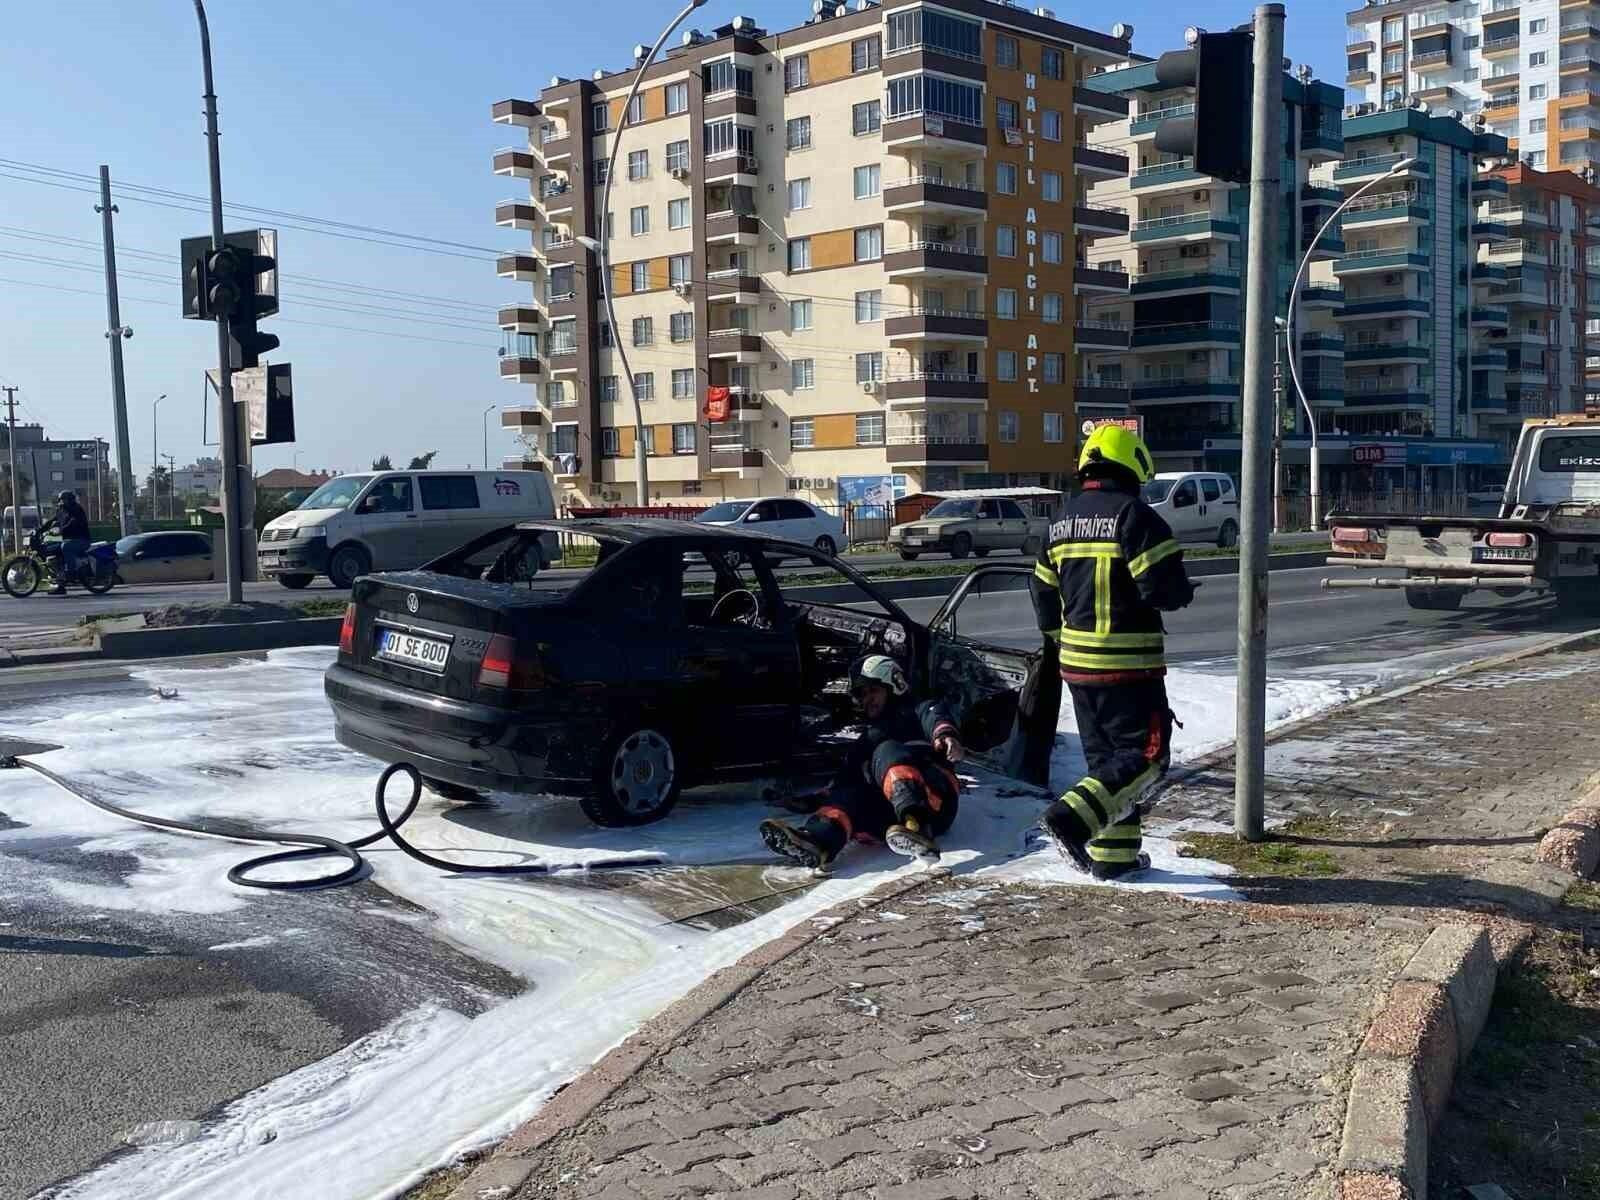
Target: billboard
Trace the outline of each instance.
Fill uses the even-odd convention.
[[[837,498],[840,504],[882,506],[886,509],[896,500],[904,498],[908,494],[909,478],[904,474],[841,476],[836,481]]]

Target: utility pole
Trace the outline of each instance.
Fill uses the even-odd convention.
[[[115,432],[118,456],[120,533],[125,536],[139,531],[134,505],[133,479],[126,400],[124,367],[121,341],[132,336],[132,328],[121,325],[115,257],[113,215],[119,210],[112,204],[108,166],[100,165],[100,201],[95,210],[101,214],[105,266],[108,328],[105,335],[110,344]]]
[[[164,456],[167,460],[169,471],[168,481],[169,485],[168,496],[168,521],[175,520],[175,457],[168,454]]]
[[[1263,837],[1266,655],[1268,608],[1267,552],[1270,523],[1270,394],[1276,309],[1282,104],[1284,5],[1269,2],[1254,9],[1254,28],[1249,231],[1247,274],[1241,482],[1242,499],[1237,638],[1238,645],[1235,810],[1235,834],[1245,841],[1259,841]]]
[[[1275,320],[1274,338],[1273,389],[1273,415],[1274,427],[1273,450],[1273,520],[1272,531],[1275,535],[1282,532],[1286,522],[1284,490],[1283,433],[1283,370],[1282,355],[1286,338],[1279,322]]]
[[[96,435],[94,442],[96,494],[96,504],[95,509],[97,522],[103,524],[105,520],[104,506],[105,500],[102,472],[101,449],[101,439]]]
[[[6,393],[9,463],[11,486],[11,503],[13,514],[13,550],[17,553],[21,553],[21,519],[20,510],[22,506],[20,480],[16,463],[16,434],[15,413],[16,403],[14,395],[18,388],[14,386],[0,387]]]

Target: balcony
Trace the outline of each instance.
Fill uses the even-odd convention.
[[[1507,328],[1509,320],[1508,308],[1496,306],[1475,306],[1470,310],[1469,321],[1472,328],[1490,330]]]
[[[1578,53],[1562,53],[1559,62],[1559,72],[1564,75],[1575,72],[1582,72],[1600,70],[1600,49],[1585,49]]]
[[[553,167],[570,162],[572,151],[572,139],[569,135],[552,138],[541,143],[540,148],[547,165]]]
[[[1228,186],[1219,182],[1214,182],[1194,169],[1194,161],[1191,157],[1173,161],[1153,163],[1136,168],[1130,181],[1130,188],[1151,192],[1176,188],[1189,188],[1200,182],[1204,186]]]
[[[1145,380],[1134,383],[1131,390],[1133,403],[1141,405],[1174,401],[1188,401],[1212,398],[1241,399],[1239,378],[1225,375],[1196,374],[1153,380]]]
[[[1319,228],[1302,227],[1300,244],[1302,252],[1310,255],[1311,261],[1316,262],[1336,260],[1346,253],[1346,245],[1342,236],[1325,234],[1315,242]]]
[[[937,178],[918,175],[886,184],[882,191],[884,206],[889,212],[947,212],[962,215],[987,212],[988,196],[984,190]]]
[[[1131,329],[1125,323],[1093,321],[1080,319],[1074,323],[1074,348],[1081,350],[1112,350],[1129,348]]]
[[[1397,164],[1409,158],[1414,158],[1411,164],[1405,171],[1396,173],[1395,178],[1401,178],[1410,175],[1427,175],[1431,173],[1427,161],[1403,152],[1346,159],[1336,164],[1333,169],[1332,178],[1335,183],[1359,183],[1385,175]]]
[[[546,356],[551,362],[550,373],[554,375],[575,374],[578,369],[578,347],[575,341],[565,342],[552,342],[548,348]]]
[[[511,200],[497,203],[495,211],[495,223],[499,226],[531,231],[536,228],[539,217],[538,207],[530,200]]]
[[[585,252],[572,236],[547,239],[540,247],[540,251],[548,262],[554,265],[575,264]]]
[[[1509,357],[1504,349],[1486,349],[1474,351],[1470,357],[1471,368],[1494,371],[1505,371]]]
[[[884,120],[881,131],[884,146],[899,149],[953,149],[969,152],[985,153],[987,146],[987,134],[984,127],[948,117],[915,113]]]
[[[1451,50],[1446,46],[1444,47],[1414,52],[1411,59],[1411,65],[1413,69],[1419,72],[1448,69],[1451,64]]]
[[[1370,67],[1347,71],[1347,86],[1362,86],[1376,83],[1376,75]]]
[[[528,333],[537,332],[542,325],[543,317],[541,310],[535,306],[511,306],[498,309],[498,321],[501,329],[506,331]]]
[[[1549,225],[1548,211],[1542,203],[1526,204],[1515,201],[1490,200],[1485,207],[1486,214],[1492,222],[1507,226],[1536,226],[1547,229]]]
[[[1092,127],[1109,122],[1125,119],[1130,111],[1127,97],[1111,93],[1100,92],[1076,85],[1073,90],[1073,111],[1083,118],[1082,124]]]
[[[536,126],[542,118],[540,105],[534,101],[515,99],[508,99],[492,103],[491,113],[493,122],[524,127]]]
[[[1399,249],[1378,248],[1365,250],[1348,251],[1334,263],[1334,273],[1339,277],[1369,273],[1428,269],[1430,259],[1427,255]]]
[[[1519,109],[1519,98],[1518,93],[1512,92],[1504,95],[1491,95],[1486,98],[1483,105],[1483,111],[1489,120],[1510,119],[1515,117]]]
[[[1407,195],[1364,199],[1347,209],[1341,218],[1342,228],[1397,226],[1426,222],[1431,219],[1431,209],[1427,204]]]
[[[1078,145],[1073,147],[1073,162],[1076,170],[1083,175],[1104,179],[1122,179],[1127,177],[1130,161],[1126,155],[1113,153],[1086,146]]]
[[[494,152],[492,159],[493,173],[497,175],[531,178],[540,173],[544,168],[543,157],[527,148],[500,148]]]
[[[1075,263],[1073,277],[1075,294],[1093,293],[1116,294],[1126,294],[1129,290],[1129,276],[1119,268],[1089,266],[1083,263]]]
[[[889,277],[904,277],[929,275],[985,276],[988,270],[986,254],[961,244],[926,241],[919,241],[887,250],[883,259],[884,268]]]
[[[708,214],[705,220],[705,240],[707,244],[724,244],[753,245],[759,240],[760,222],[756,216],[740,214],[729,210]]]
[[[1240,290],[1240,277],[1237,272],[1200,268],[1142,273],[1132,280],[1128,288],[1129,294],[1135,297],[1147,298],[1201,291],[1227,291],[1236,292]]]
[[[1142,110],[1130,121],[1130,135],[1135,139],[1153,135],[1158,126],[1165,120],[1192,117],[1196,111],[1193,102],[1156,106]]]
[[[971,439],[966,435],[953,435],[947,439],[940,435],[909,429],[904,430],[896,429],[886,435],[885,457],[888,464],[902,466],[953,464],[985,464],[988,459],[988,445],[985,441]]]
[[[983,313],[930,308],[914,307],[897,315],[888,317],[884,323],[886,336],[892,342],[902,342],[934,339],[959,341],[964,340],[981,340],[988,337],[988,318]]]
[[[763,453],[755,446],[753,432],[746,426],[735,432],[718,432],[715,426],[708,439],[709,461],[710,469],[717,472],[759,470],[763,464]]]
[[[1325,207],[1336,208],[1347,198],[1341,189],[1313,184],[1308,184],[1301,189],[1302,207]]]
[[[925,371],[914,371],[908,373],[886,377],[884,393],[888,402],[910,402],[926,400],[952,400],[965,401],[986,400],[988,396],[988,384],[985,377],[961,372]]]
[[[720,183],[738,186],[756,187],[760,164],[756,156],[736,151],[721,151],[705,156],[705,183],[710,184]]]
[[[1478,175],[1472,179],[1470,187],[1471,194],[1474,199],[1487,196],[1504,196],[1508,194],[1508,186],[1506,180],[1500,177],[1487,175]]]
[[[1481,51],[1485,58],[1494,58],[1509,54],[1516,54],[1520,44],[1520,35],[1516,33],[1491,37],[1485,36],[1481,46]]]
[[[759,299],[762,284],[759,276],[749,275],[734,267],[709,273],[703,289],[708,302],[727,301],[738,303],[752,303]]]
[[[881,64],[884,75],[926,71],[981,82],[987,80],[987,67],[980,57],[917,42],[883,53]]]
[[[1177,243],[1205,240],[1212,238],[1238,240],[1240,229],[1238,221],[1215,216],[1208,211],[1135,221],[1132,225],[1131,240],[1137,244]]]
[[[712,359],[732,359],[742,361],[758,359],[763,350],[764,342],[760,335],[738,328],[712,329],[707,336],[707,358]]]
[[[537,430],[544,424],[543,413],[536,407],[513,407],[501,410],[501,428],[519,431]]]
[[[1131,394],[1128,384],[1118,381],[1087,378],[1074,381],[1074,403],[1080,409],[1088,406],[1107,407],[1125,410],[1130,402]]]
[[[1299,149],[1314,163],[1336,161],[1342,156],[1344,149],[1342,129],[1337,123],[1332,126],[1307,123],[1301,130]]]
[[[1342,356],[1346,349],[1346,340],[1341,336],[1317,333],[1307,333],[1300,336],[1301,355],[1306,356]]]
[[[1380,409],[1415,409],[1432,410],[1434,400],[1427,393],[1404,389],[1381,389],[1355,386],[1347,379],[1345,402],[1347,407],[1367,410]]]
[[[1340,320],[1362,320],[1392,317],[1430,317],[1432,311],[1430,302],[1425,299],[1403,296],[1357,299],[1346,298],[1343,307],[1335,316]]]
[[[1198,349],[1203,348],[1226,349],[1241,346],[1241,333],[1238,324],[1218,322],[1185,322],[1156,325],[1146,325],[1134,328],[1130,346],[1135,349],[1161,347]]]
[[[1331,310],[1344,308],[1345,298],[1341,288],[1329,286],[1308,286],[1301,289],[1298,307],[1306,309],[1326,309]]]
[[[501,278],[511,278],[524,281],[536,280],[540,267],[540,260],[532,253],[516,253],[497,257],[497,275]]]
[[[1347,344],[1345,359],[1347,366],[1390,364],[1424,364],[1430,361],[1431,355],[1427,347],[1402,339],[1370,339]]]
[[[744,422],[756,422],[762,418],[764,399],[763,395],[748,388],[735,386],[730,388],[730,420]]]
[[[539,458],[526,454],[520,454],[503,457],[501,461],[501,471],[542,471],[546,470],[546,464]]]
[[[1092,239],[1105,236],[1119,236],[1128,234],[1130,222],[1127,212],[1119,209],[1081,205],[1073,207],[1074,232]]]
[[[1514,65],[1503,70],[1495,72],[1482,78],[1481,83],[1485,91],[1492,96],[1504,94],[1508,90],[1514,98],[1520,82],[1520,71]]]
[[[499,374],[502,379],[523,383],[535,383],[539,381],[541,367],[538,358],[529,356],[508,354],[499,359]]]
[[[563,180],[556,185],[539,190],[538,203],[549,217],[562,216],[571,212],[575,206],[576,192],[567,181]]]

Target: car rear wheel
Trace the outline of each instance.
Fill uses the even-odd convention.
[[[1021,552],[1025,557],[1032,558],[1037,558],[1041,548],[1040,539],[1030,535],[1023,543],[1021,548]]]
[[[595,761],[592,791],[579,801],[584,812],[595,824],[606,827],[639,826],[664,818],[676,804],[681,790],[679,765],[669,737],[660,730],[646,727],[630,727],[608,739]]]
[[[367,552],[359,545],[352,544],[339,547],[331,556],[329,562],[328,574],[335,587],[344,590],[349,590],[357,577],[371,570],[371,560]]]
[[[813,544],[815,549],[822,553],[833,557],[837,551],[836,543],[832,537],[825,535],[817,538]]]
[[[952,540],[950,552],[953,559],[965,559],[972,553],[973,545],[971,536],[965,532],[956,534]]]
[[[1221,548],[1229,548],[1237,546],[1238,542],[1239,532],[1237,524],[1230,519],[1221,525],[1218,536],[1217,545]]]
[[[919,556],[919,552],[907,551],[902,550],[898,553],[902,560],[909,562],[916,561]]]
[[[987,556],[990,551],[990,547],[976,547],[973,552],[976,557],[982,558]]]
[[[287,589],[298,590],[306,588],[312,581],[314,577],[308,574],[291,574],[278,576],[278,582]]]

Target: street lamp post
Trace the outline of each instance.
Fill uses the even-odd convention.
[[[1308,246],[1298,268],[1291,288],[1285,325],[1289,373],[1300,402],[1306,413],[1310,429],[1310,523],[1313,531],[1321,525],[1320,459],[1319,432],[1316,417],[1305,395],[1298,373],[1295,350],[1295,314],[1298,294],[1315,248],[1327,231],[1352,204],[1372,188],[1408,170],[1416,161],[1415,157],[1406,157],[1394,163],[1388,171],[1359,188],[1340,204],[1319,230]]]
[[[628,125],[632,105],[648,69],[655,60],[665,42],[693,11],[705,4],[707,0],[689,0],[639,63],[610,146],[606,180],[599,207],[599,238],[579,237],[574,239],[596,256],[600,271],[602,295],[613,340],[633,403],[635,418],[635,456],[637,503],[641,508],[648,504],[647,435],[643,420],[642,407],[625,351],[623,334],[618,326],[613,300],[609,250],[610,230],[606,228],[611,190],[620,164],[619,154],[622,136]]]
[[[156,473],[160,460],[158,448],[158,413],[159,403],[166,398],[166,394],[161,394],[152,403],[152,464],[151,487],[152,498],[151,517],[152,521],[158,520],[156,485]]]
[[[488,470],[488,428],[487,417],[489,413],[495,411],[498,405],[492,404],[483,410],[482,418],[483,430],[483,469]]]

